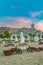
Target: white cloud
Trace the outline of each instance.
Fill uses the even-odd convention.
[[[11,28],[12,27],[20,27],[18,28],[23,27],[25,27],[23,26],[30,28],[31,26],[32,20],[28,18],[18,17],[4,17],[0,19],[0,23],[5,25],[6,26]]]
[[[29,12],[30,16],[34,18],[35,17],[41,15],[43,12],[43,10],[39,11],[31,12],[33,11]]]
[[[43,32],[43,20],[39,20],[41,21],[37,21],[37,23],[35,25],[35,29]]]
[[[11,8],[22,8],[24,7],[20,6],[10,5]]]

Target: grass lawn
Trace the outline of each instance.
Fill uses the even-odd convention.
[[[23,54],[14,54],[10,56],[5,56],[1,54],[2,51],[3,53],[4,46],[0,46],[0,61],[0,65],[43,65],[43,51],[38,52],[34,52],[26,53],[28,52],[23,52]],[[36,43],[30,43],[27,45],[31,45],[34,46],[32,45],[37,46],[39,45]]]

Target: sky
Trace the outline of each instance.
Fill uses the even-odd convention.
[[[0,0],[0,27],[7,26],[5,27],[16,28],[20,28],[25,26],[26,27],[30,28],[32,23],[36,24],[35,25],[35,29],[42,31],[43,31],[43,0]]]

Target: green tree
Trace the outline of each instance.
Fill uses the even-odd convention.
[[[20,39],[20,35],[16,35],[18,36],[16,37]]]
[[[12,37],[15,39],[15,36]]]
[[[8,29],[5,29],[4,32],[4,37],[6,38],[10,38],[10,33]]]
[[[31,37],[33,37],[33,33],[31,32],[30,31],[28,35]]]
[[[4,38],[3,34],[1,32],[0,34],[0,38]]]

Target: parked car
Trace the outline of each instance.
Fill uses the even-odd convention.
[[[11,55],[15,52],[16,53],[22,54],[22,50],[17,48],[5,48],[3,51],[4,55],[7,56]]]
[[[39,47],[35,46],[30,46],[27,48],[27,52],[38,51],[39,51]]]

